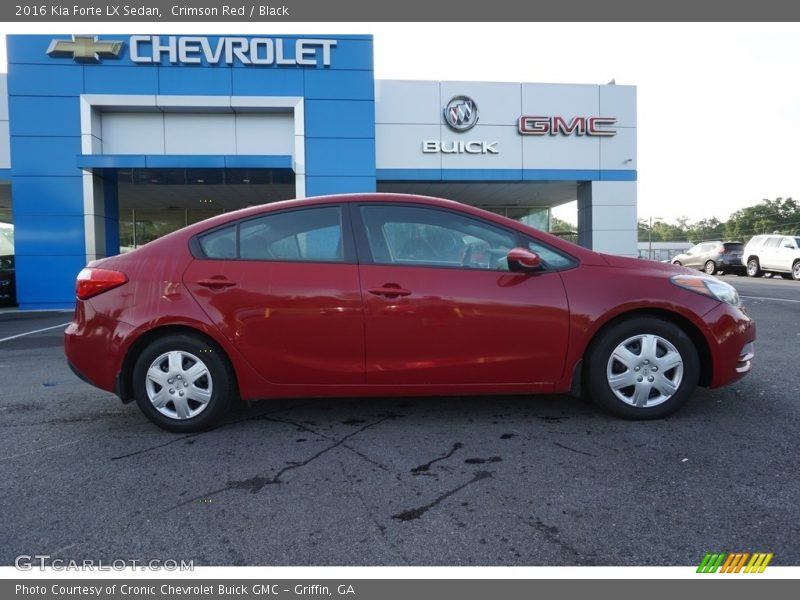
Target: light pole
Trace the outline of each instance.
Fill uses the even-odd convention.
[[[648,219],[648,259],[653,260],[652,239],[652,226],[654,220],[657,222],[663,218],[661,217],[655,216],[650,216]],[[639,219],[643,221],[645,219]]]

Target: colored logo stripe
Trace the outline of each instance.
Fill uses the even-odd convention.
[[[740,573],[744,567],[744,573],[763,573],[773,557],[773,553],[740,553],[706,553],[696,572],[701,573],[715,573],[718,569],[720,573]]]
[[[763,573],[773,556],[773,553],[757,553],[759,554],[754,554],[744,571],[746,573]]]

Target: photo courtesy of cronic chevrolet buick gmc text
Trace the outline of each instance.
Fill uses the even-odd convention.
[[[750,277],[760,277],[767,273],[772,274],[790,274],[794,280],[800,281],[800,236],[776,235],[758,235],[753,237],[746,246],[741,261],[746,265],[747,273]]]
[[[697,385],[716,387],[734,382],[750,371],[756,331],[733,286],[679,266],[597,253],[509,219],[448,200],[397,194],[358,194],[279,202],[228,213],[178,230],[129,253],[91,262],[77,277],[75,318],[65,332],[65,351],[72,370],[87,382],[137,404],[148,418],[165,429],[188,433],[213,426],[236,397],[248,400],[275,398],[583,393],[620,418],[647,419],[668,416],[686,402]]]

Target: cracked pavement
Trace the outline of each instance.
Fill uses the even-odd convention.
[[[697,564],[706,551],[774,551],[773,565],[800,564],[800,484],[797,477],[800,379],[795,375],[800,318],[795,304],[752,300],[748,304],[759,325],[756,370],[741,383],[716,391],[701,390],[675,417],[655,422],[627,422],[611,418],[585,403],[565,396],[273,401],[238,406],[217,430],[181,436],[156,429],[136,409],[79,381],[65,366],[59,329],[0,343],[0,510],[0,564],[9,565],[18,554],[45,554],[64,559],[193,559],[196,565],[623,565]],[[24,317],[30,330],[67,321],[61,313]],[[21,329],[13,313],[0,314],[0,339],[5,327]],[[752,296],[768,296],[772,283],[764,281],[765,289],[747,288]]]

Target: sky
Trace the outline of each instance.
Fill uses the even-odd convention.
[[[270,24],[265,32],[264,24],[158,23],[143,25],[123,24],[14,24],[15,33],[144,33],[303,33],[318,34],[373,33],[375,77],[379,79],[405,79],[605,84],[611,80],[638,88],[638,217],[671,220],[683,215],[693,220],[714,217],[724,221],[733,211],[769,198],[800,196],[800,24],[552,23],[312,23]],[[553,214],[574,220],[574,208],[567,207]],[[5,71],[5,44],[0,44],[0,70]],[[0,34],[8,33],[9,23],[0,24]]]

